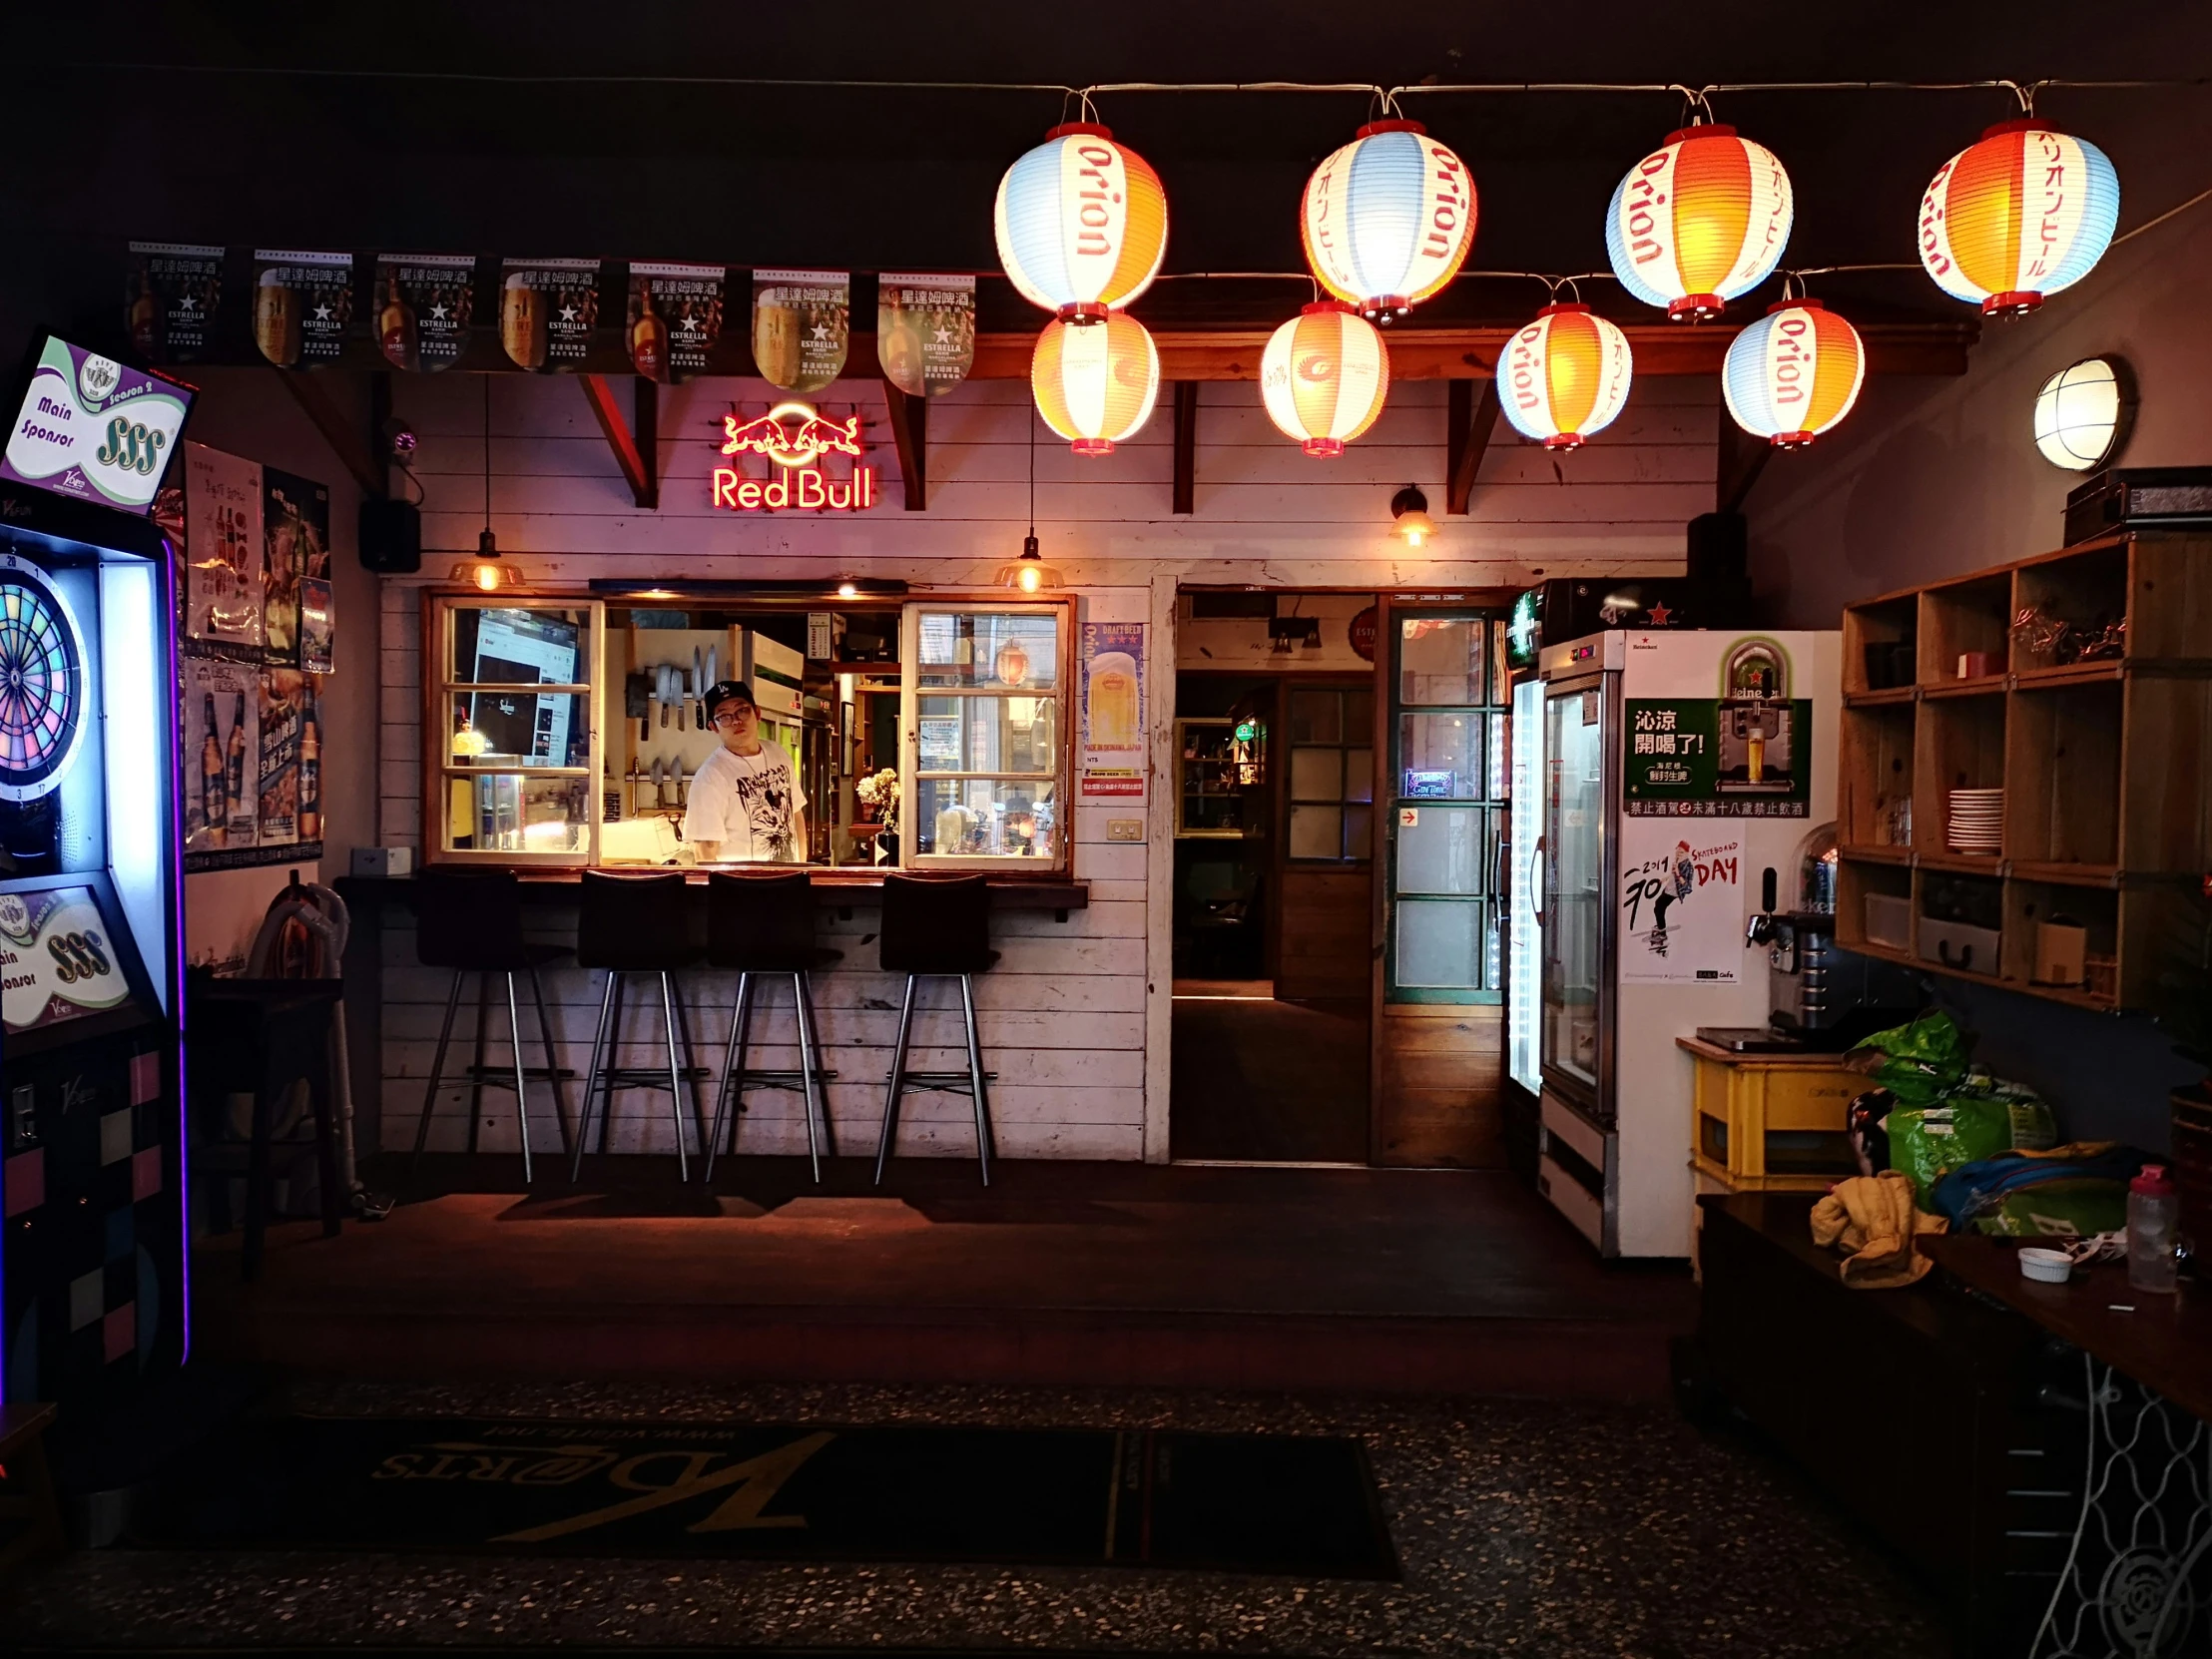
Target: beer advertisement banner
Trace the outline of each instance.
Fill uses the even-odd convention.
[[[185,851],[190,856],[255,846],[259,798],[258,767],[261,752],[259,720],[261,670],[255,666],[205,658],[183,658],[187,744]]]
[[[1085,623],[1080,632],[1081,718],[1080,797],[1143,798],[1146,792],[1147,760],[1144,747],[1144,667],[1146,623]]]
[[[586,358],[598,319],[600,265],[596,260],[556,259],[507,259],[502,266],[500,336],[507,355],[520,367],[534,371],[572,370]]]
[[[757,270],[754,274],[753,354],[759,374],[783,390],[813,392],[830,384],[843,369],[849,336],[850,290],[849,274],[840,272]]]
[[[264,642],[271,660],[295,664],[298,658],[299,583],[302,578],[329,579],[329,496],[327,486],[271,468],[264,468],[265,573],[264,578]]]
[[[334,665],[334,619],[332,585],[327,579],[301,577],[299,584],[299,619],[300,667],[309,674],[330,674]]]
[[[353,266],[351,254],[267,250],[257,250],[254,256],[254,329],[257,346],[268,360],[280,367],[335,360],[340,355],[351,316]]]
[[[177,244],[132,242],[129,246],[130,273],[126,285],[126,324],[132,346],[146,362],[193,362],[206,351],[221,301],[224,248]]]
[[[268,668],[261,671],[259,691],[259,720],[257,845],[290,845],[299,841],[299,756],[305,700],[303,674],[295,668]]]
[[[322,827],[321,820],[319,778],[320,722],[318,702],[322,683],[314,674],[302,676],[300,735],[296,756],[296,829],[298,842],[320,844]]]
[[[879,364],[886,379],[910,396],[939,396],[961,383],[973,368],[975,342],[975,276],[887,274],[878,276],[877,345]]]
[[[263,644],[265,547],[263,526],[264,480],[261,464],[193,442],[186,443],[186,639],[201,644],[242,648],[258,655]]]
[[[662,383],[704,371],[720,335],[723,320],[727,272],[719,266],[633,263],[630,268],[625,339],[637,374]]]
[[[1751,697],[1722,699],[1629,699],[1625,705],[1623,811],[1630,818],[1804,818],[1809,814],[1812,703],[1805,699]]]
[[[433,372],[450,366],[460,357],[473,313],[476,263],[473,256],[423,255],[383,255],[376,262],[375,289],[377,342],[384,357],[396,366],[410,371]]]

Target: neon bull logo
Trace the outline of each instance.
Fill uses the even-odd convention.
[[[855,413],[842,423],[821,417],[812,405],[794,401],[777,405],[761,416],[742,422],[736,414],[724,415],[725,437],[722,454],[759,453],[781,466],[795,470],[813,464],[826,454],[834,452],[856,457],[862,453],[859,415]]]

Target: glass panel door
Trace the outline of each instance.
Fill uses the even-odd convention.
[[[1539,936],[1536,906],[1542,794],[1543,683],[1532,677],[1512,688],[1510,726],[1510,767],[1509,900],[1507,982],[1507,1067],[1510,1078],[1533,1094],[1541,1090],[1537,1001]]]
[[[1605,811],[1602,781],[1604,742],[1602,680],[1578,687],[1546,690],[1543,759],[1548,775],[1545,793],[1541,980],[1542,1012],[1541,1055],[1543,1067],[1588,1090],[1593,1106],[1599,1082]]]

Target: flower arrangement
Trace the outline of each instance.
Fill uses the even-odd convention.
[[[885,827],[896,827],[899,800],[899,779],[895,769],[885,768],[875,773],[858,779],[854,787],[855,797],[862,806],[877,814]]]

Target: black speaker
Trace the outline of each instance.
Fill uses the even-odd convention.
[[[1744,582],[1748,575],[1747,522],[1741,513],[1717,512],[1700,515],[1688,521],[1686,540],[1686,575],[1695,582]]]
[[[395,499],[364,498],[360,503],[358,519],[358,550],[361,563],[370,571],[382,574],[413,574],[421,568],[421,531],[419,510],[414,503]]]

